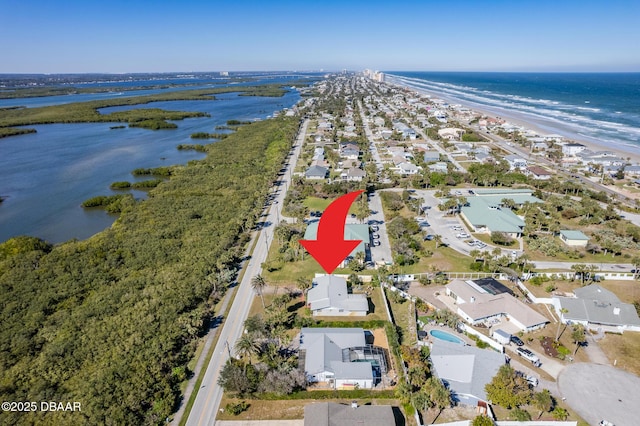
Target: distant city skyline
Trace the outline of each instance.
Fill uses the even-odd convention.
[[[635,72],[640,72],[640,27],[636,22],[640,12],[640,2],[628,0],[502,1],[455,0],[438,2],[406,0],[391,3],[376,0],[343,2],[251,1],[244,0],[215,2],[200,0],[178,2],[144,0],[99,2],[71,0],[56,2],[41,0],[0,0],[0,73],[101,73],[284,70],[313,71],[350,69],[449,71]]]

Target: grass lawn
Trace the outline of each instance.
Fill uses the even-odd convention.
[[[370,290],[368,298],[369,306],[369,313],[365,316],[315,316],[314,319],[328,321],[358,321],[381,320],[385,321],[388,320],[380,289],[376,287]],[[370,288],[365,284],[364,289]],[[355,292],[359,294],[359,291]]]
[[[335,199],[325,199],[311,196],[306,198],[302,204],[307,207],[310,211],[317,211],[315,210],[324,211],[328,206],[328,205],[332,203]],[[351,206],[349,212],[351,213],[355,213],[354,202]]]
[[[393,317],[396,325],[400,327],[402,331],[402,335],[400,337],[400,344],[405,345],[412,345],[416,343],[417,337],[415,334],[415,329],[412,333],[410,330],[410,323],[411,319],[410,315],[415,315],[415,305],[405,299],[403,303],[399,303],[392,301],[389,297],[389,290],[386,290],[387,298],[389,301]],[[412,305],[414,309],[410,309]]]
[[[585,351],[579,349],[575,355],[572,354],[575,350],[576,346],[571,338],[572,327],[563,324],[558,328],[558,322],[553,322],[542,329],[527,333],[522,337],[533,349],[544,354],[544,350],[540,341],[543,337],[549,337],[554,340],[559,330],[560,334],[560,343],[570,351],[569,356],[573,357],[574,361],[572,362],[588,362],[590,361]],[[557,359],[555,359],[562,363],[568,364],[570,362]]]
[[[311,256],[306,255],[304,260],[293,262],[287,262],[278,270],[270,272],[264,270],[262,275],[268,283],[291,285],[295,285],[297,278],[303,278],[310,279],[314,278],[316,273],[324,273],[324,271],[317,262]],[[337,269],[334,273],[342,273],[343,270]],[[270,259],[274,258],[270,255]]]
[[[226,412],[218,412],[217,417],[218,420],[278,420],[301,419],[304,417],[304,406],[319,401],[313,399],[279,400],[270,401],[266,400],[229,398],[226,394],[222,399],[220,407],[224,408],[227,403],[237,403],[245,400],[249,405],[248,410],[236,416]],[[357,401],[359,405],[390,405],[400,407],[399,401],[392,399],[363,399]],[[352,399],[324,399],[323,402],[334,402],[346,404],[351,404]]]
[[[440,246],[435,250],[435,242],[431,241],[426,241],[424,245],[426,248],[434,253],[431,257],[424,257],[420,259],[418,263],[402,267],[402,273],[422,273],[430,271],[469,272],[470,270],[471,258],[452,249],[453,248]]]
[[[364,284],[361,290],[356,290],[355,293],[363,293],[368,290],[369,313],[365,316],[312,316],[305,307],[305,300],[303,296],[293,299],[287,306],[288,311],[292,314],[302,317],[311,317],[317,320],[334,321],[354,321],[387,320],[386,312],[379,288],[372,288],[368,285]],[[265,306],[268,308],[276,295],[280,295],[285,293],[284,286],[272,286],[265,290],[263,295]],[[264,311],[260,297],[256,295],[253,301],[249,312],[249,316],[260,314],[264,316]]]
[[[523,245],[525,253],[529,255],[532,261],[559,261],[587,263],[597,264],[602,263],[630,263],[632,257],[638,255],[638,250],[623,250],[621,255],[614,256],[610,253],[604,254],[605,253],[594,254],[590,253],[583,249],[577,248],[584,256],[578,259],[571,258],[565,253],[560,253],[555,256],[548,256],[538,251],[530,250],[527,243],[524,241]],[[630,256],[625,259],[624,255]]]
[[[616,367],[620,368],[636,375],[640,375],[640,357],[637,355],[640,354],[640,333],[628,331],[622,335],[607,333],[604,339],[599,342],[599,345],[605,353],[612,364],[616,361]]]

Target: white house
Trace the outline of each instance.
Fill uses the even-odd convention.
[[[387,370],[388,356],[384,349],[367,343],[365,332],[362,328],[302,328],[300,334],[300,359],[304,361],[304,368],[307,379],[310,383],[323,382],[336,389],[372,389]]]
[[[457,128],[445,128],[438,130],[438,134],[442,139],[453,140],[460,140],[461,135],[465,132],[463,129]]]
[[[362,181],[366,175],[366,172],[361,169],[357,168],[350,168],[343,170],[340,175],[342,180],[351,181]]]
[[[559,233],[559,237],[566,245],[571,246],[578,246],[585,247],[588,243],[589,237],[580,231],[572,230],[561,230]]]
[[[314,316],[365,316],[368,312],[368,303],[366,295],[362,294],[349,294],[347,288],[346,279],[332,275],[326,275],[314,279],[314,286],[307,292],[307,303],[311,310]]]
[[[446,286],[446,294],[454,299],[458,309],[456,313],[462,317],[466,322],[472,325],[487,323],[505,318],[520,330],[527,332],[542,328],[547,324],[549,320],[514,297],[513,292],[493,278],[484,278],[482,279],[464,281],[457,278]]]
[[[517,155],[508,155],[503,158],[509,163],[510,169],[511,171],[516,170],[525,169],[527,166],[527,160]]]
[[[398,170],[401,175],[414,175],[418,173],[421,169],[420,167],[408,162],[403,162],[398,165]]]
[[[598,285],[595,284],[575,289],[574,293],[575,297],[563,297],[555,296],[552,300],[557,313],[563,323],[580,323],[588,329],[608,331],[620,333],[627,331],[640,331],[640,319],[633,305],[621,302],[614,293]]]
[[[562,146],[562,151],[564,155],[569,156],[574,156],[583,151],[586,149],[586,146],[582,144],[576,143],[568,143],[563,145]]]

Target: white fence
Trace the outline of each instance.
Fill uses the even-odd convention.
[[[501,353],[504,353],[504,346],[492,339],[477,331],[468,325],[463,323],[458,326],[464,331],[477,337],[482,341],[486,343]]]

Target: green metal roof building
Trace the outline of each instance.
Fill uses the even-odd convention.
[[[369,226],[366,224],[346,224],[344,236],[345,240],[362,240],[362,242],[351,252],[349,256],[354,257],[359,252],[363,252],[366,256],[366,248],[370,241],[369,230]],[[313,222],[309,223],[305,231],[304,238],[306,240],[316,240],[317,238],[318,220]]]
[[[508,234],[513,237],[520,237],[525,226],[525,222],[508,208],[502,206],[502,199],[512,199],[516,205],[521,205],[526,202],[533,203],[539,203],[543,201],[532,195],[532,190],[488,189],[478,189],[474,190],[475,196],[467,197],[468,205],[461,207],[461,215],[469,225],[473,227],[475,232],[503,232]]]

